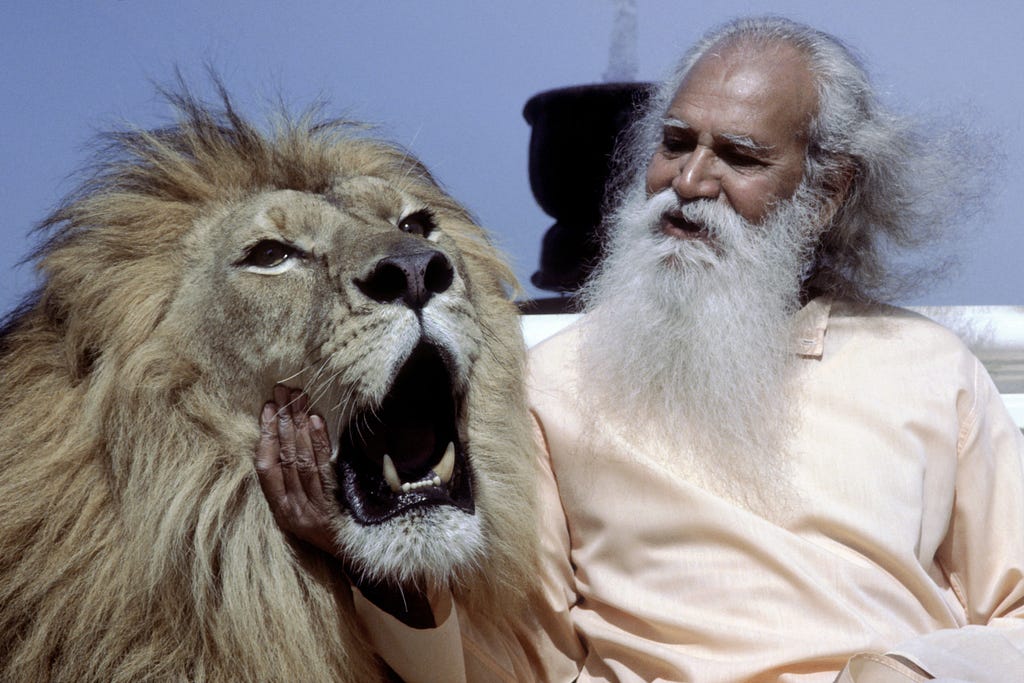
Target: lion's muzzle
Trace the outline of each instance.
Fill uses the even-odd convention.
[[[433,345],[422,343],[415,349],[398,373],[390,391],[378,408],[357,414],[343,429],[337,463],[339,483],[338,497],[342,505],[362,524],[381,523],[413,508],[442,505],[473,511],[472,484],[460,427],[464,417],[464,398],[454,391],[447,363]]]

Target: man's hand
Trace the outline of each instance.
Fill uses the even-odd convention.
[[[336,557],[340,557],[332,522],[337,515],[337,504],[332,494],[335,483],[334,474],[329,462],[331,453],[330,442],[323,419],[318,415],[309,415],[306,394],[280,385],[274,389],[274,400],[265,404],[260,416],[260,438],[255,457],[255,464],[261,488],[279,527],[284,531]]]

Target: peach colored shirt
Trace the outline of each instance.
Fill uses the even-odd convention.
[[[983,367],[951,332],[909,312],[883,307],[865,308],[818,298],[799,312],[801,422],[789,446],[796,501],[781,523],[771,521],[695,485],[661,465],[657,456],[589,417],[586,401],[576,389],[578,325],[539,345],[531,354],[529,393],[548,453],[539,460],[545,601],[534,607],[540,624],[501,634],[439,600],[440,628],[413,632],[356,598],[379,650],[407,681],[570,681],[579,673],[579,681],[779,681],[799,683],[843,681],[920,680],[882,653],[898,653],[938,678],[982,682],[1024,681],[1024,441]]]

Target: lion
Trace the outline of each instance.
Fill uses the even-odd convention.
[[[36,255],[42,285],[5,323],[0,342],[0,679],[7,681],[374,681],[389,676],[355,619],[350,581],[341,563],[287,538],[277,529],[252,466],[260,408],[279,381],[301,388],[329,426],[338,476],[339,540],[348,553],[347,564],[380,580],[448,588],[465,608],[497,623],[519,613],[535,567],[529,477],[533,435],[522,388],[523,345],[513,302],[514,276],[485,232],[412,155],[350,122],[323,119],[318,109],[296,118],[283,113],[265,130],[239,115],[220,84],[220,101],[212,106],[182,86],[166,93],[177,117],[167,128],[115,132],[83,183],[41,225],[51,233]]]

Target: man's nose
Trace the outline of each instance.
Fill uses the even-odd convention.
[[[672,186],[677,195],[682,199],[717,198],[721,191],[720,179],[715,171],[715,158],[713,152],[708,149],[699,147],[691,153],[680,159],[678,170],[672,180]]]

